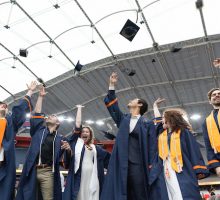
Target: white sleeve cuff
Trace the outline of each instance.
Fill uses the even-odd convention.
[[[109,90],[115,90],[115,87],[113,86],[109,86]]]

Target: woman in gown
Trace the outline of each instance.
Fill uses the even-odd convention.
[[[64,194],[64,200],[99,200],[99,198],[104,180],[104,169],[107,169],[110,156],[110,153],[103,149],[99,146],[93,144],[94,137],[92,128],[88,126],[82,126],[82,106],[78,105],[77,113],[76,117],[75,128],[71,137],[69,140],[73,153],[71,159],[65,157],[66,168],[69,168],[69,171],[66,183]]]
[[[158,108],[159,103],[163,102],[165,99],[158,99],[154,104],[154,114],[156,119],[158,140],[157,141],[157,156],[152,166],[150,174],[155,179],[151,181],[151,190],[150,195],[152,200],[200,200],[201,198],[198,183],[198,179],[208,176],[208,171],[205,165],[198,145],[192,133],[191,125],[189,123],[185,118],[184,120],[183,112],[179,109],[174,108],[165,110],[163,114],[162,119]]]

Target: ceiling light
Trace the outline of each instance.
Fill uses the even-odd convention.
[[[64,117],[62,116],[60,116],[58,117],[59,121],[64,121]]]
[[[75,120],[73,118],[69,117],[65,119],[67,120],[65,121],[72,122]]]
[[[84,121],[88,124],[94,124],[94,121],[90,120],[89,120]]]
[[[100,126],[105,124],[104,123],[104,122],[100,120],[96,121],[96,124]]]
[[[190,118],[190,119],[195,120],[197,120],[201,118],[201,115],[197,114],[193,114]]]

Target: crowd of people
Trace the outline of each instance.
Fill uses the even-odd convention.
[[[42,112],[42,105],[46,92],[43,86],[38,87],[35,81],[28,85],[28,93],[18,104],[12,108],[12,112],[8,113],[8,105],[0,101],[0,200],[7,200],[94,200],[201,200],[198,180],[207,177],[211,173],[215,173],[220,177],[220,88],[211,89],[208,93],[208,100],[214,109],[202,125],[208,163],[204,162],[200,149],[192,133],[192,128],[190,124],[184,117],[185,112],[178,108],[167,109],[161,114],[159,110],[159,105],[166,100],[158,98],[153,105],[154,119],[148,121],[144,115],[148,109],[148,104],[144,99],[138,98],[131,100],[128,104],[129,113],[125,114],[120,110],[115,90],[118,80],[118,74],[114,72],[110,76],[108,93],[104,100],[105,105],[118,128],[114,146],[111,154],[99,146],[94,144],[94,134],[91,127],[82,124],[82,116],[83,106],[78,104],[75,125],[72,134],[68,139],[59,133],[60,121],[56,115],[45,116]],[[18,130],[25,121],[26,113],[31,113],[30,126],[31,143],[28,151],[20,179],[16,196],[14,194],[16,176],[14,139]],[[68,174],[65,180],[65,187],[62,193],[60,173],[60,166],[68,170]],[[31,99],[32,93],[38,88],[39,94],[35,107],[33,108]],[[220,67],[220,58],[214,61],[214,67]]]

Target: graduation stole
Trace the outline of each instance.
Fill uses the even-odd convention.
[[[216,122],[214,118],[214,113],[212,112],[206,119],[206,123],[209,139],[212,147],[215,153],[219,153],[220,151],[220,135],[219,130],[217,126]],[[220,112],[218,112],[217,121],[218,119],[218,123],[220,126]]]
[[[2,147],[2,143],[5,131],[7,123],[7,120],[4,118],[0,118],[0,149]]]
[[[181,130],[176,131],[178,132],[173,132],[171,135],[170,147],[170,151],[171,165],[172,169],[178,173],[180,173],[182,170],[183,164],[181,148],[180,137]],[[169,131],[165,130],[160,134],[158,141],[159,156],[162,160],[166,160],[167,159],[169,154],[168,137],[168,132]]]

